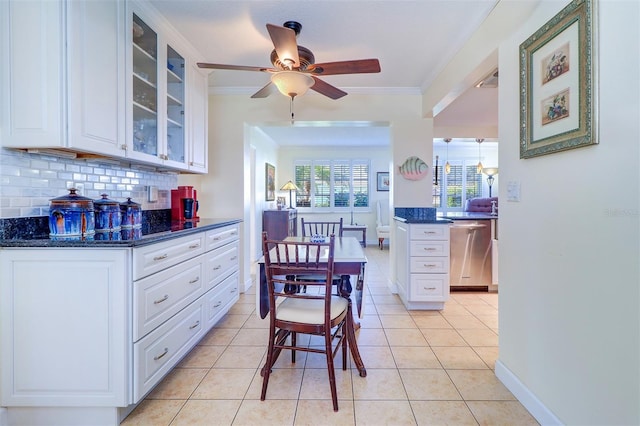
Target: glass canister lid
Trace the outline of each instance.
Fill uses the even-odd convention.
[[[77,194],[77,188],[69,188],[69,194],[54,198],[50,200],[51,206],[62,206],[76,208],[86,208],[93,209],[93,200],[90,198],[81,196]]]

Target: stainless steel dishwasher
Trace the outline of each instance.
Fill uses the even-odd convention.
[[[450,228],[450,263],[450,286],[455,287],[488,287],[492,285],[492,227],[491,220],[455,220]]]

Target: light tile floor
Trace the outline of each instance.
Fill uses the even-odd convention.
[[[493,368],[498,355],[498,295],[494,293],[452,293],[443,311],[407,311],[398,297],[390,292],[386,285],[390,276],[388,251],[372,247],[367,249],[365,313],[357,334],[360,351],[367,370],[367,378],[360,377],[356,369],[340,370],[341,362],[337,362],[337,385],[340,409],[333,412],[324,358],[320,355],[298,353],[296,364],[291,364],[288,351],[282,354],[271,377],[266,401],[260,401],[261,378],[259,370],[264,361],[268,324],[255,315],[255,286],[250,289],[221,321],[142,402],[124,421],[124,425],[348,425],[538,425],[536,421],[495,376]]]

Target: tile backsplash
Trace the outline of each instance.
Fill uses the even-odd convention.
[[[178,174],[174,172],[158,172],[150,168],[122,163],[112,164],[111,160],[89,159],[69,159],[43,154],[33,154],[11,149],[0,148],[0,218],[12,218],[42,216],[49,216],[49,200],[68,193],[67,188],[76,187],[81,195],[94,199],[99,199],[103,193],[108,194],[109,198],[121,202],[131,197],[133,201],[141,204],[143,210],[171,209],[170,190],[177,187]],[[148,202],[147,186],[155,186],[159,189],[157,202]]]

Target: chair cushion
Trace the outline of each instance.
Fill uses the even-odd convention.
[[[276,318],[280,320],[294,322],[313,324],[324,324],[324,299],[287,298],[277,307]],[[331,318],[333,319],[337,317],[347,310],[348,302],[346,299],[339,296],[331,296]]]
[[[376,226],[376,230],[378,237],[385,236],[389,236],[390,234],[390,227],[391,226],[387,225]]]

